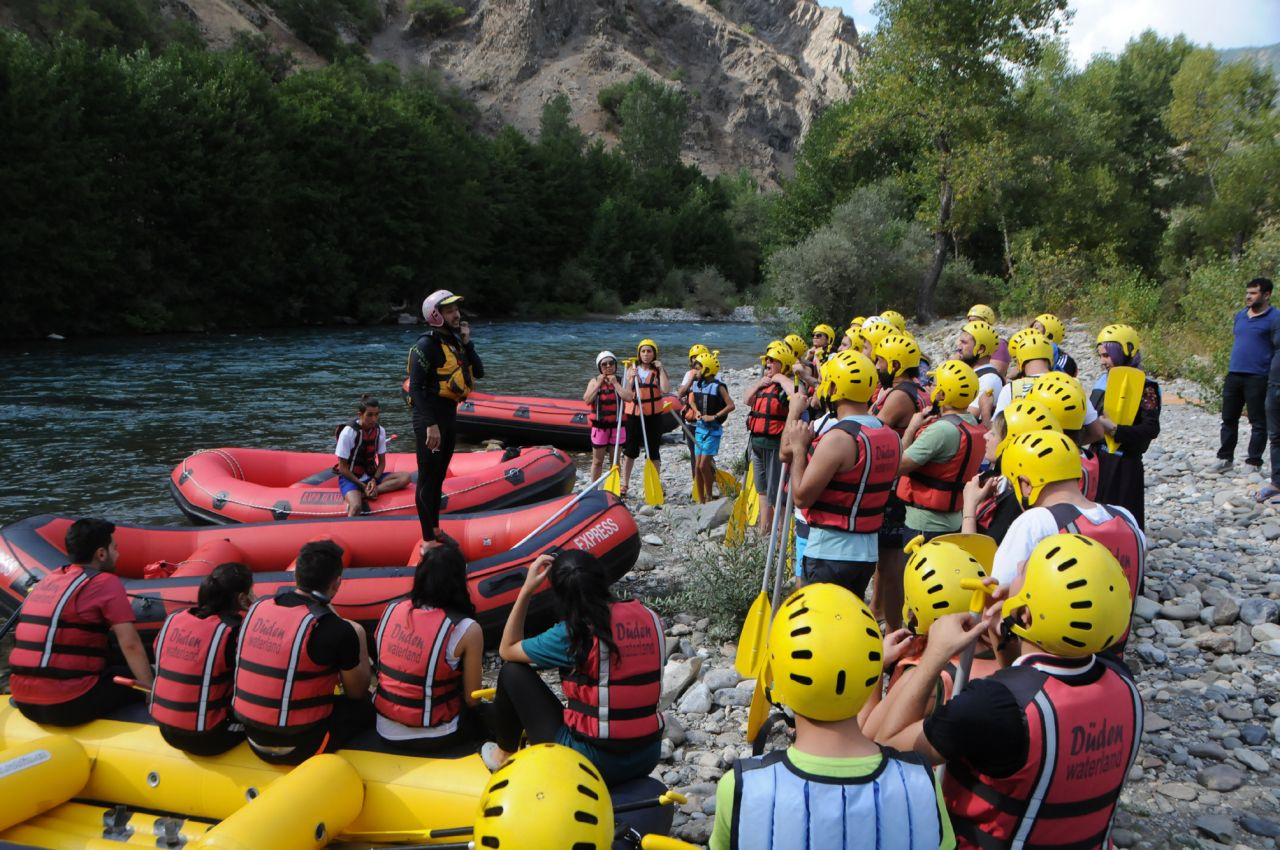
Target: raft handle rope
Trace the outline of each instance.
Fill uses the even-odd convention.
[[[234,466],[231,473],[239,480],[246,480],[238,464],[222,450],[215,449],[198,451],[183,460],[183,474],[187,476],[187,480],[202,493],[212,499],[274,514],[279,508],[237,499],[210,490],[201,483],[187,464],[189,460],[200,454],[209,453],[215,454]],[[308,510],[290,507],[288,514],[292,515],[322,518],[346,516],[346,507],[330,510]],[[452,490],[444,490],[442,494],[446,498],[480,489],[506,480],[506,472],[495,478],[487,479],[470,486]],[[366,513],[371,516],[383,513],[404,510],[404,506],[394,507],[370,507]],[[523,470],[537,462],[545,455],[531,455],[525,464],[507,468]],[[553,456],[557,456],[561,453],[552,449]]]

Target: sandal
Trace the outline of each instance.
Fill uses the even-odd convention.
[[[1257,492],[1254,497],[1256,502],[1260,503],[1264,503],[1276,500],[1280,495],[1280,488],[1272,484],[1268,483]]]
[[[486,767],[491,773],[496,771],[505,763],[506,759],[499,760],[499,748],[496,742],[489,741],[483,744],[480,751],[480,756]]]

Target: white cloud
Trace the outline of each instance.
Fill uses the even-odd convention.
[[[1152,29],[1164,37],[1172,37],[1182,32],[1194,43],[1221,48],[1270,45],[1280,42],[1280,0],[1118,0],[1072,0],[1071,7],[1076,13],[1067,34],[1073,59],[1082,66],[1095,54],[1101,52],[1116,54],[1122,51],[1128,41],[1147,29]],[[873,30],[876,20],[871,10],[875,0],[839,0],[833,3],[854,19],[860,34]]]

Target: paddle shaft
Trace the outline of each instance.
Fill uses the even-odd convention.
[[[783,501],[783,477],[788,474],[789,464],[782,464],[777,492],[775,495],[774,512],[762,581],[761,593],[765,593],[768,589],[771,567],[774,562],[774,554],[781,534],[780,527],[781,509]]]
[[[598,478],[592,482],[570,501],[555,512],[551,516],[513,546],[512,550],[517,549],[547,528],[562,515],[581,500],[586,494],[593,491],[602,483],[609,473],[607,471]]]
[[[777,612],[782,586],[782,579],[783,571],[780,563],[776,565],[774,575],[774,585],[771,600],[771,612]],[[786,507],[783,513],[783,527],[789,529],[789,520],[793,512],[794,502],[792,489],[788,487],[787,492]],[[779,486],[781,491],[784,482],[780,479]],[[779,549],[784,552],[786,548],[780,544]],[[780,530],[779,539],[783,535]],[[784,474],[787,469],[784,464]]]
[[[21,609],[20,605],[0,628],[0,639],[6,636],[14,627],[18,621]]]
[[[635,401],[637,409],[637,418],[640,424],[642,439],[642,446],[644,453],[646,463],[650,462],[650,456],[645,425],[644,408],[640,392],[640,384],[638,372],[638,364],[637,362],[633,376],[636,397]]]

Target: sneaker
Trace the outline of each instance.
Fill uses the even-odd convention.
[[[497,771],[507,759],[499,757],[500,749],[496,743],[490,741],[483,744],[480,751],[480,755],[486,767],[492,772]]]
[[[1218,459],[1211,467],[1211,471],[1221,473],[1227,472],[1233,468],[1233,461],[1230,459]]]
[[[1273,484],[1268,483],[1259,490],[1255,495],[1255,500],[1259,503],[1264,503],[1280,499],[1280,487]]]

